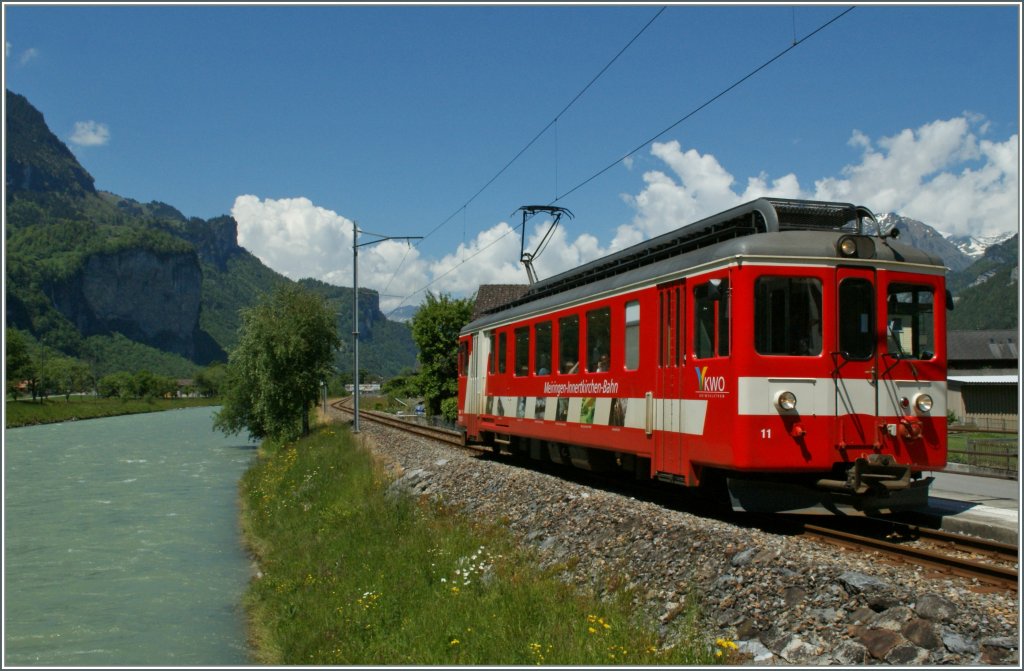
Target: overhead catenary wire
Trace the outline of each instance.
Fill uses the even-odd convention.
[[[855,9],[851,6],[799,40],[794,39],[792,44],[759,66],[670,125],[592,175],[566,192],[556,197],[553,202],[557,202],[573,193],[656,140],[727,94],[813,36]]]
[[[794,37],[793,43],[752,70],[747,74],[702,103],[679,119],[638,145],[634,148],[599,170],[561,195],[557,195],[550,204],[558,202],[588,184],[645,147],[712,104],[829,26],[853,11],[856,6],[851,6],[822,24],[799,40]],[[428,289],[438,281],[452,272],[515,231],[517,229],[511,228],[506,232],[450,268],[441,274],[436,276],[421,288],[408,294],[389,314],[401,307],[408,299]],[[482,188],[472,197],[475,198],[509,166],[510,162]],[[433,229],[432,233],[449,221],[460,210],[456,210],[449,218]],[[519,156],[552,124],[550,124],[515,157]],[[665,8],[663,7],[654,18],[658,16]],[[572,102],[579,98],[580,93]],[[557,121],[558,115],[552,122]],[[564,108],[560,115],[565,112]]]
[[[492,184],[545,134],[552,126],[556,126],[557,122],[584,94],[623,54],[654,22],[667,8],[662,6],[654,15],[576,95],[514,156],[492,177],[469,198],[465,203],[423,236],[423,240],[427,239],[448,223],[461,211],[465,215],[466,208]],[[407,259],[411,249],[404,255],[386,286],[384,291],[388,289]],[[556,166],[555,196],[557,196],[557,164]],[[557,145],[556,147],[556,162],[557,160]]]
[[[481,187],[458,209],[424,236],[424,240],[446,224],[478,197],[492,184],[546,133],[583,95],[622,55],[667,8],[662,6],[658,11],[633,37],[543,128],[514,156],[492,177]]]

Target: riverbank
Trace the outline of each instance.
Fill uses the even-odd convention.
[[[153,412],[186,408],[212,406],[221,404],[218,398],[133,399],[103,398],[92,396],[73,396],[66,400],[62,397],[53,397],[43,400],[24,399],[16,401],[6,400],[4,424],[7,429],[26,426]]]
[[[263,444],[259,459],[240,480],[243,534],[259,566],[244,597],[254,662],[275,665],[538,665],[706,665],[727,661],[734,646],[727,640],[708,646],[701,630],[699,607],[693,602],[680,607],[671,637],[635,610],[627,577],[610,574],[600,596],[563,578],[573,570],[573,560],[541,569],[535,551],[518,544],[502,520],[471,520],[442,504],[405,495],[360,438],[358,446],[344,425],[322,425],[308,438],[286,445]]]

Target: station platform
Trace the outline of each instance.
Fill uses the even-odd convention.
[[[967,534],[1015,545],[1019,545],[1020,520],[1019,515],[1021,486],[1020,481],[974,475],[969,473],[946,470],[923,475],[936,477],[930,489],[928,508],[919,514],[925,517],[928,525],[950,532]]]

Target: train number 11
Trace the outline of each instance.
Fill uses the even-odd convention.
[[[770,439],[771,437],[771,429],[769,428],[762,428],[761,431],[761,438],[764,439]]]

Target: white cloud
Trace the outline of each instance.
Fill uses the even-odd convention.
[[[848,144],[863,151],[859,163],[843,167],[841,176],[816,179],[813,191],[803,189],[794,173],[773,180],[764,174],[748,178],[744,191],[735,190],[736,179],[711,155],[701,155],[696,149],[683,150],[677,141],[653,144],[651,154],[663,161],[671,172],[653,170],[644,174],[645,188],[635,196],[624,196],[637,210],[632,222],[619,228],[610,248],[617,249],[763,195],[853,202],[867,206],[877,213],[894,212],[925,222],[946,233],[984,235],[1017,230],[1021,218],[1018,209],[1018,135],[1014,135],[1002,143],[978,138],[988,130],[988,123],[979,115],[967,114],[961,117],[937,121],[873,141],[863,132],[854,130]]]
[[[75,123],[70,139],[73,144],[80,146],[101,146],[107,144],[110,138],[110,131],[106,124],[99,123],[95,121],[90,120],[88,121],[80,121]]]
[[[382,312],[387,313],[400,305],[420,305],[425,290],[470,297],[481,284],[521,284],[527,281],[525,269],[519,261],[520,243],[517,229],[506,222],[499,222],[436,261],[423,259],[417,248],[397,239],[360,247],[358,255],[359,286],[378,290]],[[237,196],[231,212],[238,224],[238,242],[268,266],[292,279],[312,277],[340,286],[352,286],[352,220],[315,205],[307,198],[261,199],[253,195]],[[559,226],[534,265],[540,278],[548,277],[606,254],[595,236],[585,233],[570,241],[565,226]],[[533,225],[527,247],[534,250],[549,225],[549,220]],[[373,239],[360,237],[360,243]]]
[[[238,242],[267,265],[292,279],[333,277],[339,280],[347,276],[347,284],[351,287],[352,251],[352,222],[336,213],[316,206],[308,198],[261,199],[253,195],[237,196],[231,213],[238,224]]]
[[[238,243],[256,256],[267,266],[292,279],[315,278],[335,285],[351,287],[353,282],[353,221],[330,210],[317,206],[305,197],[262,200],[253,195],[241,195],[236,198],[231,213],[238,225]],[[358,254],[359,287],[375,289],[382,294],[403,294],[399,297],[381,295],[381,308],[386,312],[398,304],[411,288],[419,288],[426,284],[427,272],[417,250],[401,241],[387,240],[360,248]],[[374,238],[361,235],[358,242],[365,243]]]
[[[27,64],[31,61],[35,59],[39,54],[38,49],[34,48],[29,48],[21,53],[19,60],[19,64],[23,66]]]

